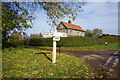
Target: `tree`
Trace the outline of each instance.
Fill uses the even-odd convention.
[[[81,8],[81,4],[83,3],[79,2],[47,2],[43,3],[39,2],[41,3],[37,3],[41,5],[40,6],[43,10],[44,8],[44,10],[48,17],[48,21],[47,21],[50,25],[54,26],[55,24],[55,26],[59,24],[58,23],[60,20],[61,19],[65,17],[67,15],[74,20],[75,20],[75,18],[77,14],[77,12],[83,11]]]
[[[102,29],[95,28],[92,32],[94,38],[99,38],[97,37],[102,36],[102,32],[103,34]]]
[[[40,34],[30,34],[30,38],[42,38],[41,32]]]
[[[23,38],[24,40],[27,34],[24,32],[23,33],[23,37],[24,36]]]
[[[92,37],[92,31],[88,29],[85,31],[85,36]]]
[[[32,20],[33,16],[32,18],[30,14],[28,15],[26,11],[28,10],[24,10],[26,9],[19,6],[21,6],[20,3],[16,2],[5,2],[3,3],[2,4],[2,35],[3,39],[2,37],[3,41],[2,39],[3,47],[4,48],[5,47],[8,41],[9,36],[12,32],[14,30],[21,32],[22,32],[22,30],[32,27],[30,25],[32,24],[28,23],[30,24],[27,23]]]
[[[21,32],[19,32],[15,30],[13,32],[9,37],[10,39],[17,40],[22,39],[22,35]]]
[[[78,2],[28,2],[30,3],[22,2],[2,2],[2,33],[3,38],[2,39],[4,45],[7,40],[10,33],[11,34],[12,31],[16,29],[18,31],[25,32],[23,31],[29,28],[32,28],[31,24],[32,26],[33,22],[31,21],[35,19],[35,10],[41,10],[45,12],[48,17],[48,18],[47,22],[51,25],[53,26],[57,25],[58,22],[67,15],[74,20],[75,20],[75,16],[77,15],[77,12],[82,11],[81,8],[80,4],[82,3]]]
[[[102,37],[109,36],[111,35],[109,34],[102,34]]]

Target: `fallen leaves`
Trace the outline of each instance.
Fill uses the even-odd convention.
[[[33,73],[32,71],[32,74],[38,74],[38,71],[36,69]]]
[[[24,49],[24,47],[21,51],[21,49],[13,49],[9,51],[6,48],[3,52],[4,55],[2,56],[4,57],[3,60],[3,77],[9,76],[11,79],[15,74],[17,79],[17,77],[20,77],[25,78],[29,77],[30,79],[30,77],[35,78],[49,78],[47,77],[52,78],[52,77],[57,78],[72,78],[70,77],[79,78],[85,78],[91,76],[93,76],[93,74],[90,74],[88,67],[84,64],[83,64],[81,60],[73,56],[71,56],[64,54],[58,54],[57,52],[57,62],[56,64],[52,64],[50,60],[46,57],[52,58],[52,55],[50,51],[39,50],[31,49]],[[40,54],[34,54],[36,53],[42,53]],[[44,53],[45,54],[47,55],[45,57]],[[42,54],[43,52],[44,54]],[[8,65],[9,63],[9,67]],[[15,53],[17,54],[14,54]]]

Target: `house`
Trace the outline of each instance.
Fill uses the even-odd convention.
[[[68,23],[61,21],[58,26],[57,29],[58,32],[63,32],[67,33],[67,36],[85,36],[85,32],[80,26],[72,24],[72,23],[69,19]]]

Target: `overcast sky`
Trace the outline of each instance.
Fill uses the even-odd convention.
[[[84,6],[82,7],[83,11],[83,12],[78,13],[78,15],[77,15],[75,20],[73,21],[68,17],[66,17],[60,21],[68,22],[68,20],[71,20],[72,22],[72,24],[78,25],[82,27],[84,30],[88,29],[92,30],[96,28],[102,29],[103,31],[103,33],[112,34],[118,35],[118,3],[116,2],[86,2]],[[35,34],[33,33],[37,34],[35,33],[39,34],[42,31],[50,31],[51,27],[46,21],[47,19],[47,17],[44,12],[39,12],[41,13],[36,13],[36,19],[34,20],[34,24],[32,29],[28,29],[26,32],[29,34]]]

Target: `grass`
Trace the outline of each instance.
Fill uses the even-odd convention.
[[[2,51],[0,49],[0,79],[2,79]]]
[[[2,51],[2,68],[3,78],[93,78],[95,77],[95,73],[92,73],[84,63],[79,59],[73,56],[68,55],[64,54],[58,54],[57,52],[57,60],[56,64],[51,63],[52,53],[48,51],[35,49],[23,48],[7,48]]]
[[[102,45],[96,45],[92,46],[78,47],[61,47],[62,50],[66,50],[79,51],[99,51],[110,50],[114,50],[119,49],[118,46],[119,44],[120,46],[120,43],[113,43],[111,44],[106,45],[108,46]],[[43,48],[52,49],[52,47],[40,47],[38,48]],[[57,49],[59,49],[58,46]]]

